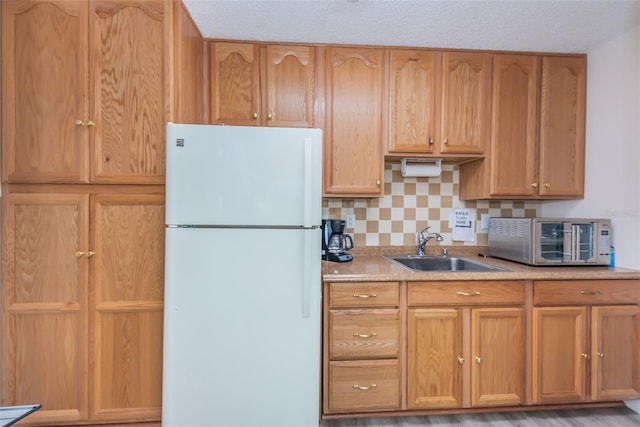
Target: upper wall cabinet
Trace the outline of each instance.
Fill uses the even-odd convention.
[[[490,110],[491,66],[492,55],[483,53],[451,52],[443,52],[442,57],[442,77],[440,147],[441,153],[473,153],[482,154],[489,137]]]
[[[559,197],[583,197],[584,185],[586,91],[586,57],[558,57],[550,56],[542,58],[542,69],[540,127],[540,161],[539,192],[540,196]]]
[[[491,145],[486,159],[460,165],[460,199],[520,198],[542,199],[577,198],[582,197],[584,189],[584,147],[586,76],[586,58],[581,56],[548,56],[495,54],[494,58]]]
[[[350,197],[381,197],[383,190],[383,159],[382,138],[385,128],[386,101],[384,80],[385,72],[385,57],[383,49],[352,47],[330,47],[326,49],[325,68],[324,184],[324,195],[331,197],[341,196]]]
[[[313,127],[313,108],[315,84],[315,47],[305,46],[275,45],[260,46],[253,44],[214,42],[209,43],[211,91],[211,122],[217,124],[253,126],[307,127]]]
[[[2,104],[3,182],[45,182],[162,183],[164,178],[164,126],[169,109],[165,90],[166,76],[165,1],[10,1],[2,1]]]
[[[394,49],[389,52],[390,67],[389,78],[389,132],[388,155],[433,155],[437,156],[482,155],[488,138],[489,126],[491,74],[491,55],[482,53],[446,52],[442,53],[428,50],[408,50]]]

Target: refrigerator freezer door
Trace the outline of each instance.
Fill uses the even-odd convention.
[[[166,263],[163,401],[163,427],[200,426],[274,426],[317,427],[319,423],[321,278],[320,273],[320,230],[283,230],[204,228],[168,228],[166,232]],[[307,264],[305,273],[305,259],[315,261]]]
[[[173,225],[257,226],[295,226],[304,227],[319,226],[321,222],[322,162],[322,131],[317,129],[271,128],[176,124],[168,123],[167,130],[166,224]]]

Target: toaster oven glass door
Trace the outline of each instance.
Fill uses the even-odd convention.
[[[595,262],[596,249],[595,246],[595,224],[590,222],[577,223],[575,222],[544,222],[540,224],[539,232],[540,246],[540,257],[551,262],[570,263],[576,263]]]

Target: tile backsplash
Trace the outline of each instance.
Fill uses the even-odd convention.
[[[386,163],[384,174],[384,197],[374,199],[323,199],[322,218],[347,219],[347,215],[355,214],[355,228],[344,230],[353,236],[355,246],[415,246],[417,233],[428,225],[432,228],[428,231],[440,233],[444,238],[442,245],[466,245],[483,246],[487,245],[488,231],[480,229],[481,214],[488,214],[495,217],[535,217],[539,213],[540,201],[460,201],[458,195],[459,170],[457,165],[443,163],[441,177],[417,178],[403,177],[400,170],[400,163]],[[468,208],[476,209],[476,230],[474,242],[453,241],[448,218],[454,208]]]

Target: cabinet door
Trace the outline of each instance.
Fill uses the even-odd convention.
[[[96,182],[127,183],[164,183],[164,165],[166,108],[165,77],[166,51],[164,39],[165,15],[163,0],[148,1],[90,1],[89,20],[92,31],[90,40],[92,81],[93,86],[91,119],[95,124],[90,128],[92,153],[91,179]]]
[[[492,121],[490,159],[490,191],[492,196],[532,196],[537,194],[536,167],[536,148],[538,77],[538,57],[528,55],[498,55],[494,55],[493,72]]]
[[[89,128],[77,123],[85,123],[88,118],[87,35],[87,1],[2,1],[2,173],[4,182],[84,182],[88,180],[88,163],[89,159],[88,142]]]
[[[315,48],[308,46],[282,46],[274,45],[266,47],[264,66],[266,77],[266,104],[262,120],[267,119],[263,123],[268,126],[285,127],[313,127],[313,111],[315,76]]]
[[[87,378],[87,287],[89,258],[85,256],[88,249],[88,197],[75,194],[27,194],[12,193],[3,195],[2,254],[2,406],[20,405],[30,402],[42,404],[42,409],[29,416],[29,421],[43,425],[79,422],[88,418]]]
[[[91,308],[92,316],[90,320],[92,411],[91,418],[97,420],[160,419],[162,376],[164,221],[163,195],[151,195],[135,194],[125,195],[101,194],[92,197],[91,249],[96,253],[91,260]]]
[[[486,143],[489,139],[490,112],[491,64],[491,55],[482,53],[446,52],[442,56],[442,86],[440,147],[441,153],[459,153],[482,154]]]
[[[324,162],[324,190],[326,195],[334,196],[377,197],[383,193],[383,158],[382,153],[383,117],[383,92],[384,58],[382,49],[352,48],[331,48],[326,49],[326,65],[325,104],[326,122],[324,130],[325,151]]]
[[[407,374],[407,406],[412,409],[423,408],[441,408],[461,406],[462,392],[462,369],[464,361],[462,351],[462,324],[461,311],[457,309],[409,309],[407,321],[407,355],[408,359]]]
[[[209,45],[209,59],[211,94],[211,123],[232,125],[257,126],[260,112],[259,95],[259,59],[258,46],[251,44],[212,42]]]
[[[427,51],[391,50],[389,54],[389,94],[389,131],[388,152],[393,153],[434,153],[436,133],[436,89],[437,85],[436,79],[440,70],[439,66],[440,56],[435,52]]]
[[[612,400],[635,399],[640,398],[640,351],[639,347],[640,339],[640,308],[634,304],[630,306],[597,306],[592,308],[592,343],[591,376],[592,400]]]
[[[533,364],[532,383],[533,399],[535,403],[554,403],[577,402],[585,400],[586,396],[586,369],[590,355],[587,348],[586,321],[586,307],[539,307],[533,309]]]
[[[472,406],[497,406],[520,405],[523,400],[524,378],[524,337],[523,308],[488,308],[472,310],[471,349],[471,400]]]
[[[542,57],[542,64],[540,139],[540,195],[547,196],[582,197],[584,192],[584,164],[586,89],[586,59],[582,57]]]

